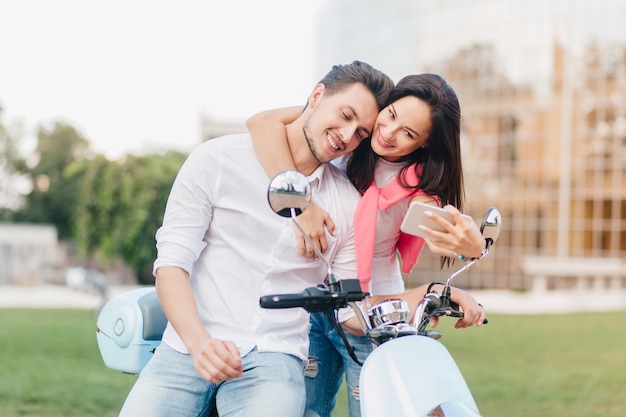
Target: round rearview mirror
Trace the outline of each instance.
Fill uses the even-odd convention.
[[[302,174],[296,171],[283,171],[275,176],[270,183],[268,190],[268,202],[273,211],[283,217],[294,217],[298,215],[307,208],[311,200],[311,191],[309,183],[306,177]]]
[[[486,239],[488,246],[491,246],[497,239],[500,233],[502,222],[501,215],[498,209],[494,207],[490,207],[487,211],[483,219],[480,229],[483,236]]]

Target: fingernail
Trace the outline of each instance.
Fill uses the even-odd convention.
[[[426,227],[422,225],[418,225],[418,228],[424,231],[426,230]]]
[[[433,216],[433,213],[431,211],[427,210],[425,210],[424,213],[426,216],[431,217]]]

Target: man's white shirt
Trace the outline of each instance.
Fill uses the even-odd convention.
[[[290,219],[280,217],[270,209],[267,199],[267,190],[270,180],[258,161],[248,134],[221,137],[205,142],[192,152],[179,172],[169,196],[162,226],[156,233],[158,255],[153,270],[166,266],[177,266],[189,272],[196,303],[202,321],[213,338],[235,341],[242,357],[256,346],[258,350],[293,354],[306,361],[308,354],[308,313],[300,308],[270,310],[259,307],[259,298],[263,295],[279,293],[296,293],[323,282],[328,270],[322,260],[308,261],[299,256],[294,226]],[[356,278],[356,270],[353,228],[353,214],[360,197],[345,175],[327,163],[319,167],[308,179],[311,185],[313,201],[329,213],[335,224],[335,236],[326,235],[330,246],[325,254],[337,278]],[[186,352],[186,347],[169,322],[162,340],[178,351]]]

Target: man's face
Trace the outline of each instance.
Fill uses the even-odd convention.
[[[318,162],[325,163],[354,150],[362,140],[370,136],[375,121],[378,113],[376,102],[372,93],[362,83],[356,83],[341,91],[331,95],[325,94],[324,85],[317,85],[310,98],[308,108],[310,113],[304,123],[303,129],[310,151]]]

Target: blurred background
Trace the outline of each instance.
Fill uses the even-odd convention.
[[[187,153],[201,142],[224,134],[243,131],[245,119],[258,110],[303,103],[312,86],[335,64],[363,60],[382,70],[396,81],[410,73],[435,72],[445,77],[459,95],[463,117],[462,147],[468,212],[478,223],[489,206],[499,207],[505,224],[497,246],[457,285],[475,289],[504,289],[527,293],[548,293],[555,290],[626,290],[626,32],[623,25],[626,3],[616,0],[465,0],[405,1],[346,0],[294,2],[288,0],[211,2],[185,0],[175,3],[135,1],[96,3],[69,0],[0,2],[0,285],[32,286],[54,284],[87,288],[104,293],[109,285],[152,284],[151,267],[155,256],[154,241],[171,183]],[[450,271],[440,271],[438,259],[425,253],[413,274],[407,277],[409,286],[444,278]]]

